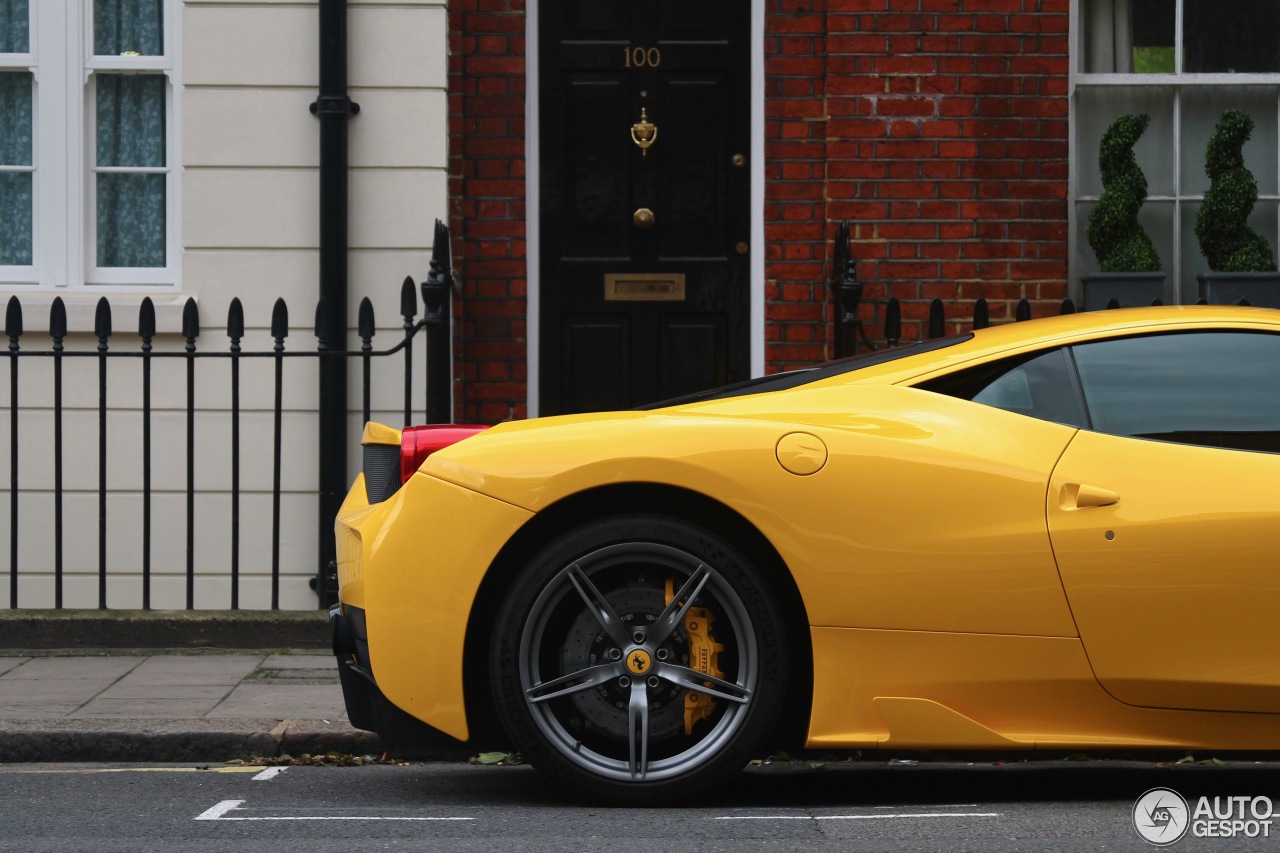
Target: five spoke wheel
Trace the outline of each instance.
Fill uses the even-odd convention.
[[[762,578],[726,543],[709,533],[676,520],[651,516],[626,516],[592,524],[562,537],[535,558],[509,592],[494,633],[494,687],[499,710],[515,743],[534,765],[597,796],[623,802],[656,802],[681,792],[691,793],[743,765],[761,735],[777,717],[785,671],[779,620]]]

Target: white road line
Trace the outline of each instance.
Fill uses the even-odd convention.
[[[273,766],[265,769],[251,777],[251,781],[268,781],[285,771],[288,768],[284,766]]]
[[[259,773],[261,768],[254,766],[237,766],[217,767],[205,766],[153,767],[72,768],[47,768],[25,769],[9,766],[5,766],[4,771],[8,773],[43,774],[68,774],[75,775],[109,773],[160,772],[171,773]]]
[[[388,816],[227,816],[229,812],[237,810],[246,800],[224,800],[197,816],[194,820],[219,821],[392,821],[437,822],[445,821],[460,822],[475,821],[473,817],[432,817]]]
[[[993,818],[1002,816],[1000,813],[946,812],[937,813],[904,813],[853,815],[764,815],[720,816],[715,819],[720,820],[750,820],[771,821],[794,820],[855,820],[919,818]]]
[[[243,800],[225,800],[213,806],[194,819],[197,820],[219,820],[227,812],[236,808],[245,801]]]

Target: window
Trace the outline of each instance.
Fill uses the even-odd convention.
[[[1046,352],[1034,353],[979,366],[927,381],[917,386],[922,389],[968,400],[1030,417],[1077,427],[1085,424],[1082,402],[1065,349],[1056,349]]]
[[[1213,128],[1226,109],[1244,109],[1254,120],[1252,139],[1244,146],[1245,164],[1257,181],[1260,198],[1249,220],[1250,227],[1267,238],[1274,249],[1280,240],[1280,1],[1261,0],[1076,0],[1080,25],[1073,34],[1072,106],[1073,110],[1072,229],[1072,280],[1099,268],[1085,235],[1088,217],[1102,191],[1098,162],[1098,145],[1107,127],[1122,114],[1148,114],[1152,122],[1135,147],[1136,160],[1147,177],[1149,196],[1139,216],[1160,255],[1166,276],[1166,303],[1193,303],[1198,297],[1197,275],[1208,270],[1194,234],[1195,217],[1210,182],[1204,170],[1204,153]]]
[[[33,75],[29,64],[24,63],[31,55],[29,17],[26,0],[3,0],[0,4],[0,265],[29,269],[33,262],[33,87]]]
[[[1280,350],[1280,334],[1214,332],[1177,334],[1110,340],[1072,348],[1094,430],[1110,434],[1243,450],[1280,452]]]
[[[0,0],[0,284],[46,288],[172,286],[176,283],[177,205],[174,126],[179,88],[173,58],[175,0]]]

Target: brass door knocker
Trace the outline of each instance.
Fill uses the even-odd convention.
[[[658,135],[658,127],[647,120],[647,110],[642,107],[640,121],[632,125],[630,130],[631,138],[636,146],[640,148],[643,156],[647,156],[647,151],[650,146],[655,143]]]

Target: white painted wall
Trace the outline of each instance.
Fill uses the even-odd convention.
[[[318,120],[309,113],[318,82],[318,9],[316,3],[186,0],[180,24],[181,106],[181,279],[177,293],[153,294],[162,335],[156,349],[181,350],[181,306],[191,296],[201,309],[200,350],[226,351],[225,322],[229,301],[238,296],[246,312],[245,349],[271,349],[268,331],[274,301],[283,296],[290,309],[290,348],[315,350],[312,328],[318,291]],[[400,338],[399,292],[406,274],[420,282],[427,272],[434,220],[447,214],[447,22],[445,2],[353,2],[349,12],[349,87],[360,113],[351,120],[349,319],[354,328],[360,297],[370,296],[379,322],[375,348],[388,348]],[[226,609],[230,599],[230,391],[228,362],[208,359],[197,366],[195,572],[197,609]],[[44,359],[23,359],[19,381],[19,606],[52,607],[54,544],[52,366]],[[97,607],[98,558],[97,361],[77,358],[64,361],[64,606]],[[286,361],[281,546],[281,607],[314,610],[318,600],[308,585],[317,565],[317,473],[316,372],[313,360]],[[108,370],[108,607],[139,607],[142,602],[141,361],[117,359]],[[180,360],[153,361],[152,477],[152,607],[181,608],[185,603],[186,417],[185,367]],[[242,360],[240,607],[270,607],[272,424],[273,375],[270,360]],[[0,607],[9,607],[10,477],[10,377],[4,368],[0,383]],[[402,421],[403,358],[397,356],[375,367],[374,416],[396,425]],[[137,351],[136,312],[143,293],[113,293],[113,349]],[[27,330],[22,347],[45,350],[49,295],[22,293]],[[64,293],[72,329],[91,330],[98,293]],[[351,365],[350,473],[353,478],[360,464],[359,366]],[[414,369],[415,409],[425,406],[423,339],[417,338]],[[95,349],[91,334],[68,340],[68,349]]]

